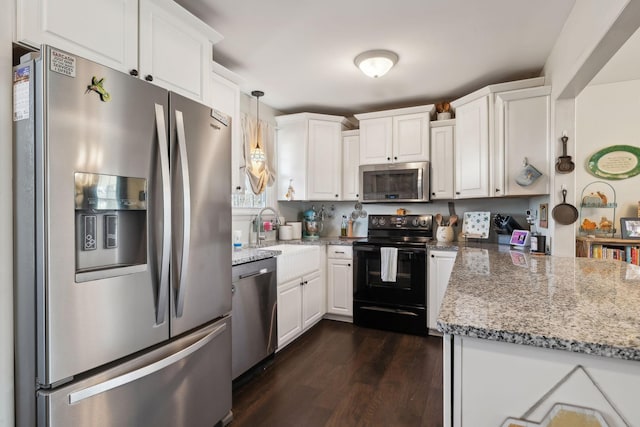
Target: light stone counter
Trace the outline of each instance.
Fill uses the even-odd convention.
[[[471,337],[632,360],[640,361],[640,268],[623,262],[580,258],[567,258],[532,255],[518,251],[498,252],[496,245],[483,248],[460,247],[438,318],[438,329],[445,334]]]

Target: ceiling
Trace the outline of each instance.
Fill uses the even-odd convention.
[[[396,0],[319,0],[175,0],[224,36],[223,40],[214,46],[214,60],[242,77],[241,91],[247,93],[258,88],[266,93],[261,102],[285,113],[308,111],[342,115],[451,100],[490,84],[539,75],[573,5],[576,0]],[[377,79],[366,77],[355,66],[353,60],[359,53],[372,49],[388,49],[399,54],[399,63],[386,75]]]

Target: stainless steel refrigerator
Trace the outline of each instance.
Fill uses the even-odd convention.
[[[16,410],[17,424],[21,426],[213,426],[231,410],[231,300],[230,121],[224,114],[144,81],[45,45],[39,58],[14,67],[14,138]]]

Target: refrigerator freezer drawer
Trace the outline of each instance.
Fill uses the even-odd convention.
[[[51,391],[39,391],[38,396],[38,425],[57,426],[83,425],[100,426],[139,426],[143,425],[164,426],[213,426],[231,410],[231,317],[228,316],[175,341],[122,364],[90,377]]]

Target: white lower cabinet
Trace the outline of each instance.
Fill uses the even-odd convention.
[[[353,277],[352,246],[328,246],[327,253],[327,289],[328,293],[327,304],[327,316],[335,320],[352,321],[353,315]]]
[[[319,321],[325,313],[324,306],[324,287],[320,270],[299,277],[295,278],[282,284],[278,284],[277,300],[278,312],[278,350],[280,350],[307,329]]]
[[[429,250],[428,271],[428,329],[436,330],[438,315],[449,280],[450,276],[457,253],[456,251],[434,250]]]

